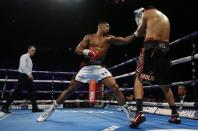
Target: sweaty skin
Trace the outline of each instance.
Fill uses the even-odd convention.
[[[105,57],[106,54],[109,48],[112,44],[117,45],[122,45],[131,43],[134,39],[134,36],[132,35],[128,36],[124,38],[125,37],[117,37],[110,35],[108,35],[109,29],[109,24],[104,24],[100,26],[99,29],[107,33],[100,33],[100,31],[97,32],[96,34],[92,34],[86,35],[82,41],[80,42],[75,51],[77,54],[82,55],[83,50],[86,49],[91,49],[89,48],[95,49],[95,50],[100,52],[101,56],[101,57]]]
[[[84,39],[79,45],[76,49],[76,53],[82,55],[82,50],[85,49],[91,49],[91,48],[95,50],[100,52],[101,56],[99,57],[104,57],[106,54],[111,44],[110,42],[111,36],[103,36],[95,34],[90,34],[92,35],[86,35]]]
[[[143,20],[139,27],[138,27],[137,31],[139,35],[144,36],[145,36],[145,40],[151,38],[155,40],[163,41],[168,43],[169,42],[170,28],[170,23],[168,17],[158,10],[156,9],[148,9],[150,10],[145,10],[143,14]]]

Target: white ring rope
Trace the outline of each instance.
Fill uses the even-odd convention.
[[[198,59],[198,54],[193,55],[195,56],[189,56],[185,57],[175,60],[174,59],[171,63],[172,65],[176,65],[181,63],[185,63],[193,60],[194,59]]]
[[[143,105],[146,106],[162,107],[167,107],[170,105],[166,102],[164,103],[158,102],[160,103],[154,102],[143,102]],[[185,102],[183,103],[175,103],[177,107],[178,106],[189,107],[194,107],[195,102]],[[94,102],[99,103],[114,104],[118,104],[118,102],[114,100],[97,100]],[[90,101],[88,100],[80,100],[76,99],[78,100],[65,100],[64,103],[73,103],[77,102],[82,103],[87,103]],[[14,100],[13,104],[14,103],[21,103],[19,104],[28,103],[26,102],[30,103],[30,100]],[[50,103],[53,101],[51,100],[37,100],[38,103]],[[126,103],[131,105],[135,105],[137,103],[134,101],[127,101]],[[4,104],[7,101],[3,101]]]
[[[114,66],[110,68],[107,69],[112,70],[114,69],[122,66],[133,62],[137,61],[138,57],[136,57],[134,58],[129,60]]]
[[[193,55],[195,56],[189,56],[185,57],[175,60],[171,61],[171,64],[174,65],[175,65],[188,62],[193,60],[194,59],[198,59],[198,54]],[[34,82],[39,83],[70,83],[70,81],[66,81],[62,80],[63,81],[59,80],[34,80]],[[124,74],[117,76],[115,76],[115,79],[117,79],[130,76],[135,75],[135,72],[131,72],[129,73]],[[16,82],[19,80],[15,79],[0,79],[0,82]],[[2,70],[1,68],[0,70]],[[63,71],[62,73],[64,73]]]
[[[130,76],[135,75],[135,72],[129,72],[131,73],[122,74],[124,75],[115,76],[115,79],[117,79]]]
[[[60,80],[32,80],[36,83],[70,83],[70,81]],[[0,82],[16,82],[19,80],[17,79],[0,79]]]
[[[189,56],[185,57],[175,60],[171,61],[171,64],[172,66],[175,65],[188,62],[193,60],[194,59],[198,59],[198,54],[193,55],[195,56]],[[131,73],[122,74],[124,75],[115,76],[115,80],[116,79],[122,78],[130,76],[135,75],[135,72],[129,72]]]
[[[193,85],[197,83],[198,83],[198,79],[194,80],[184,81],[179,82],[175,82],[170,85],[171,86],[177,86],[182,84],[185,85],[192,84]],[[62,91],[35,91],[38,93],[48,94],[53,92],[54,93],[62,93]],[[157,88],[161,86],[159,85],[153,85],[149,86],[145,86],[142,88]],[[120,88],[121,91],[126,91],[133,90],[133,88]],[[9,93],[12,91],[8,90],[0,90],[0,93],[3,93],[1,92],[5,93],[5,92]],[[75,91],[75,93],[87,93],[90,91]],[[111,90],[105,90],[107,91],[103,91],[106,92],[111,92]],[[97,91],[95,92],[99,92],[101,91]]]
[[[59,74],[72,75],[76,74],[76,72],[60,72],[46,71],[33,71],[31,72],[36,73],[49,74]],[[2,71],[7,72],[5,71],[12,72],[18,72],[18,70],[10,69],[0,69],[0,71]]]
[[[192,84],[193,85],[197,83],[198,83],[198,79],[194,80],[184,81],[178,82],[174,82],[169,86],[174,86],[183,85],[187,85]],[[143,88],[157,88],[161,86],[159,85],[152,85],[148,86],[144,86]],[[133,90],[133,88],[119,88],[123,91],[128,90]]]
[[[55,93],[62,93],[64,91],[35,91],[38,93],[47,94],[51,94],[52,92]],[[13,91],[9,90],[0,90],[0,93],[3,93],[1,92],[6,93],[11,93]],[[75,91],[75,93],[88,93],[90,91]],[[97,91],[95,92],[99,92],[101,91]]]

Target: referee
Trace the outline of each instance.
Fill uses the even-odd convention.
[[[37,49],[33,46],[29,46],[27,50],[27,53],[22,55],[20,58],[19,68],[18,71],[19,75],[18,76],[18,80],[17,85],[13,93],[11,93],[7,100],[7,101],[3,107],[2,110],[4,113],[9,113],[9,107],[13,101],[19,94],[23,89],[26,89],[28,92],[32,105],[32,112],[41,112],[44,110],[38,109],[38,107],[36,101],[36,92],[33,81],[32,70],[33,64],[31,58],[35,54],[36,50]]]

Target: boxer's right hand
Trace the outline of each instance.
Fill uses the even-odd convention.
[[[92,59],[97,59],[99,57],[99,53],[96,51],[92,49],[84,49],[83,51],[83,55]]]

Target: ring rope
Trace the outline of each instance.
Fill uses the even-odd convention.
[[[166,102],[162,103],[163,102],[156,103],[158,102],[143,102],[143,105],[146,106],[164,107],[168,107],[170,105]],[[195,102],[185,102],[183,103],[175,103],[177,107],[178,106],[189,107],[194,107]],[[100,103],[113,104],[118,104],[118,102],[114,100],[96,100],[96,103]],[[90,101],[88,100],[80,100],[76,99],[78,100],[65,100],[64,103],[73,103],[77,102],[84,103],[84,102],[88,103]],[[30,100],[14,100],[13,104],[14,103],[26,103],[26,102],[30,103]],[[37,100],[38,103],[48,103],[52,102],[52,100]],[[126,103],[130,105],[134,105],[137,103],[134,101],[127,101]],[[7,101],[3,101],[4,104]]]
[[[128,60],[127,61],[114,66],[110,68],[107,69],[112,70],[125,65],[133,62],[137,61],[138,57],[135,57],[135,58]]]
[[[180,42],[188,40],[193,38],[198,37],[198,31],[195,32],[189,35],[183,37],[174,41],[169,43],[170,46],[178,44]],[[110,68],[107,69],[112,70],[125,65],[133,62],[137,60],[138,58],[139,57],[135,57],[135,58],[128,60],[125,62],[123,62],[114,66]]]
[[[172,66],[175,65],[188,62],[194,60],[194,59],[198,59],[198,54],[193,55],[195,56],[189,56],[185,57],[175,60],[171,61],[171,64]],[[130,76],[135,75],[135,72],[131,72],[129,73],[124,74],[117,76],[115,76],[115,79],[117,79]]]
[[[169,85],[173,87],[175,86],[182,85],[180,84],[187,85],[192,84],[193,85],[197,83],[198,83],[198,79],[195,80],[183,81],[171,83],[173,84]],[[159,85],[153,85],[149,86],[145,86],[142,88],[157,88],[161,86]],[[120,88],[121,91],[127,91],[132,90],[135,88]],[[38,93],[45,93],[46,94],[51,93],[52,91],[35,91]],[[6,93],[10,93],[12,91],[8,90],[0,90],[1,94],[2,92]],[[87,93],[90,91],[75,91],[75,93]],[[54,93],[62,93],[62,91],[53,91],[53,94]],[[107,90],[104,92],[111,92],[111,90]],[[97,91],[95,92],[99,92],[101,91]]]
[[[72,81],[60,80],[32,80],[36,83],[69,83]],[[0,79],[0,82],[16,82],[19,80],[17,79]]]
[[[175,60],[171,61],[171,64],[174,65],[175,65],[191,61],[194,59],[198,59],[198,54],[193,55],[195,56],[189,56],[185,57]],[[53,83],[51,82],[56,83],[70,83],[70,81],[58,80],[34,80],[35,83]],[[131,73],[122,74],[124,75],[115,76],[115,79],[117,79],[130,76],[135,75],[135,72],[129,72]],[[15,79],[0,79],[0,82],[16,82],[19,80]],[[61,73],[65,73],[67,72],[63,72]],[[2,70],[1,68],[0,70]]]
[[[197,31],[195,32],[194,32],[188,35],[174,41],[169,43],[170,46],[171,44],[171,46],[182,42],[185,41],[192,39],[198,36],[198,31]]]
[[[32,71],[33,73],[37,73],[50,74],[59,74],[72,75],[76,74],[76,72],[60,72],[46,71]],[[18,72],[18,70],[10,69],[0,69],[0,71],[4,71],[7,72],[5,71],[12,72]]]
[[[193,85],[197,83],[198,83],[198,79],[194,80],[184,81],[178,82],[174,82],[168,86],[174,87],[182,84],[183,85],[187,85],[192,84]],[[157,88],[161,86],[159,85],[152,85],[148,86],[144,86],[143,88]],[[119,88],[123,91],[128,90],[132,90],[135,88]]]

